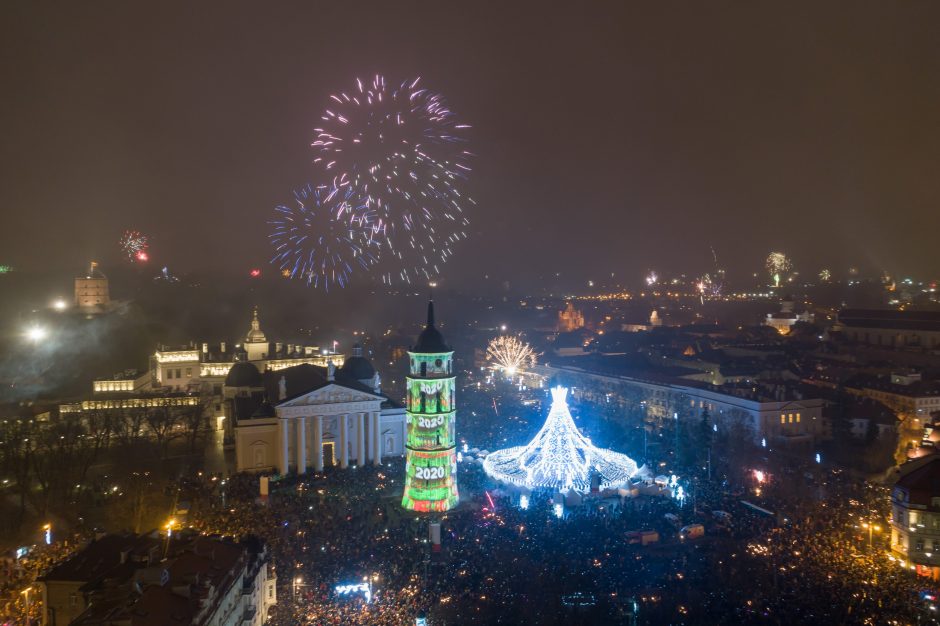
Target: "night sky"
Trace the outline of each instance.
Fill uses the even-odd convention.
[[[935,2],[719,3],[563,3],[458,3],[243,3],[17,2],[0,7],[0,177],[0,264],[78,270],[92,257],[116,264],[120,231],[132,227],[151,234],[155,262],[180,271],[245,271],[268,260],[267,222],[273,207],[310,178],[313,130],[330,93],[377,72],[399,80],[420,75],[424,85],[444,94],[461,119],[471,124],[475,164],[469,188],[477,200],[469,234],[444,272],[444,281],[468,281],[486,275],[513,282],[555,271],[598,278],[613,272],[634,283],[648,270],[700,272],[711,270],[711,245],[732,277],[757,272],[770,249],[786,250],[807,275],[826,265],[937,275],[940,192],[940,4]]]

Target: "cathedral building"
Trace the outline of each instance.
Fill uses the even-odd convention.
[[[352,465],[381,464],[383,458],[402,455],[404,451],[405,408],[381,392],[381,380],[369,360],[362,356],[362,347],[356,346],[351,357],[339,368],[329,361],[325,368],[306,363],[279,370],[268,370],[262,375],[248,362],[235,364],[226,379],[225,387],[235,432],[236,471],[291,473],[303,474],[310,470],[319,472],[330,466],[346,468]]]

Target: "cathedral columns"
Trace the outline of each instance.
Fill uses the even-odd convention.
[[[303,475],[306,471],[306,444],[305,421],[305,417],[300,416],[295,418],[296,424],[296,456],[297,462],[296,466],[298,475]]]
[[[280,441],[280,446],[278,457],[278,471],[281,476],[287,475],[289,468],[289,460],[288,456],[289,444],[289,421],[281,416],[278,420],[278,433]]]
[[[372,431],[371,443],[373,448],[372,455],[373,464],[377,466],[381,464],[382,451],[381,432],[381,415],[379,411],[373,411],[370,415],[370,420]]]
[[[358,466],[362,466],[366,464],[365,449],[365,412],[358,412],[356,415],[356,428],[357,456],[356,461]]]
[[[324,464],[323,459],[322,430],[322,416],[313,416],[313,444],[314,466],[316,472],[322,472]]]
[[[340,467],[344,469],[348,467],[348,414],[343,414],[339,416],[340,425],[339,432],[339,440],[340,450],[339,461]]]

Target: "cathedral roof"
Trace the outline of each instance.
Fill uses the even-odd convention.
[[[246,361],[235,362],[229,371],[223,384],[227,387],[259,387],[263,386],[262,375],[254,365]]]
[[[383,408],[393,408],[402,407],[399,403],[382,393],[376,393],[372,388],[345,374],[340,370],[336,370],[335,380],[328,380],[327,368],[323,368],[308,364],[302,364],[274,371],[266,371],[263,375],[265,388],[267,397],[277,399],[276,404],[292,399],[330,385],[335,385],[379,396],[384,399],[382,404]],[[282,400],[280,396],[280,381],[283,376],[286,388],[286,397]]]
[[[359,381],[372,380],[375,374],[375,369],[369,359],[363,357],[363,349],[360,343],[356,343],[352,349],[352,355],[344,361],[344,364],[337,370],[337,374],[341,377],[352,379]]]
[[[452,350],[445,342],[443,336],[435,326],[434,317],[433,301],[429,301],[428,306],[428,313],[427,324],[424,330],[421,332],[415,345],[411,351],[415,353],[436,353],[451,352]]]
[[[352,356],[345,360],[343,366],[339,368],[338,372],[347,377],[360,381],[374,378],[375,370],[371,362],[367,358],[360,356]]]

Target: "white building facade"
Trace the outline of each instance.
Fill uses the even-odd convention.
[[[240,420],[235,428],[237,471],[258,472],[275,471],[283,476],[289,473],[305,474],[308,470],[320,472],[330,465],[344,468],[369,464],[380,465],[383,458],[404,455],[405,408],[384,406],[388,400],[383,396],[329,380],[327,385],[279,403],[274,408],[247,420]]]

